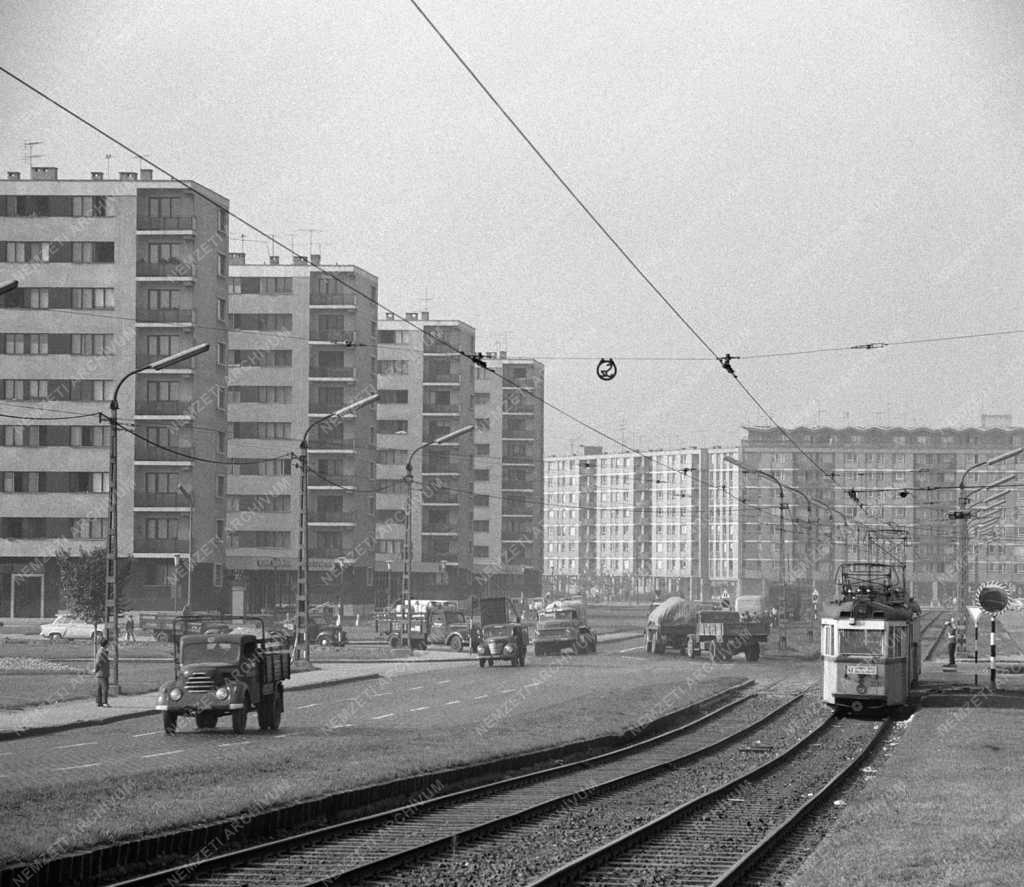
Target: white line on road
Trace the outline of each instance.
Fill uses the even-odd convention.
[[[0,756],[4,756],[14,754],[14,752],[0,752]]]
[[[147,736],[157,735],[160,731],[153,731],[137,734],[132,734],[132,738],[148,737]]]
[[[396,715],[393,713],[387,713],[387,714],[376,716],[370,719],[376,720],[393,717]]]
[[[176,754],[181,753],[185,750],[183,749],[176,750],[163,752],[145,755],[141,756],[144,758],[151,758]]]
[[[413,691],[423,689],[422,685],[418,686],[417,686],[409,688],[410,691]]]
[[[643,661],[648,661],[647,657],[642,657],[625,655],[621,658],[626,658],[634,660]]]
[[[453,700],[445,703],[446,707],[448,705],[461,704],[461,700]]]
[[[313,707],[321,705],[320,701],[312,703],[301,705],[296,707],[296,709],[301,709]]]
[[[101,762],[95,762],[93,763],[83,764],[64,767],[55,768],[56,771],[63,771],[93,767],[98,766]]]
[[[618,651],[622,654],[633,652],[639,650],[644,649],[643,646],[637,646],[633,647]]]
[[[98,741],[90,741],[88,742],[84,742],[67,745],[59,746],[55,747],[56,750],[72,748],[98,744]]]
[[[341,729],[350,727],[354,726],[350,723],[346,723],[346,724],[335,725],[330,728],[332,729]]]
[[[451,680],[449,679],[444,679],[446,680],[441,680],[436,683],[440,684],[446,684],[451,682]]]
[[[250,740],[244,740],[240,741],[222,743],[218,744],[218,747],[227,747],[236,746],[242,744],[248,744]]]
[[[421,711],[429,709],[429,706],[421,706],[423,707],[419,707],[410,709],[411,712],[414,712]]]
[[[506,694],[516,692],[516,688],[508,688],[501,690],[501,692]]]
[[[532,682],[534,683],[529,683],[524,686],[526,687],[533,687],[540,686],[540,682]]]
[[[473,697],[474,700],[476,700],[488,698],[488,694],[484,694],[479,696]]]

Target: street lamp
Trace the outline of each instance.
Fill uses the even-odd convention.
[[[307,442],[310,432],[322,423],[345,416],[379,399],[379,394],[374,393],[320,418],[310,424],[307,428],[300,442],[300,484],[298,570],[295,629],[292,659],[297,660],[302,659],[308,662],[310,657],[308,630],[308,572],[309,568],[308,521],[308,463]]]
[[[2,295],[15,290],[19,285],[19,280],[11,280],[0,283],[0,295]]]
[[[765,477],[777,485],[779,493],[779,541],[780,545],[779,554],[779,579],[784,591],[785,581],[785,558],[784,535],[784,512],[785,508],[783,483],[771,473],[751,467],[728,455],[724,455],[723,460],[738,467],[741,471],[758,474]]]
[[[965,482],[968,474],[978,468],[999,464],[1024,452],[1024,447],[1019,447],[989,459],[978,462],[968,467],[962,472],[958,485],[958,509],[951,513],[950,517],[959,521],[958,546],[958,563],[957,618],[961,625],[966,624],[966,603],[968,579],[967,520],[970,516],[969,507],[970,493],[966,491]],[[1016,475],[1014,473],[981,488],[988,489],[1010,482]]]
[[[104,617],[105,635],[113,644],[113,675],[112,686],[120,693],[119,678],[118,628],[117,603],[117,553],[118,545],[117,498],[118,476],[117,467],[118,393],[122,384],[130,378],[144,371],[159,371],[188,360],[209,350],[209,343],[202,343],[135,369],[123,376],[115,387],[109,406],[110,443],[108,491],[108,521],[105,611]]]
[[[193,536],[192,532],[194,503],[192,494],[180,484],[177,486],[177,492],[184,497],[189,506],[188,523],[188,549],[187,556],[188,560],[187,567],[188,572],[187,577],[186,606],[191,613],[191,582],[193,567],[192,568]]]
[[[405,517],[405,536],[402,593],[403,606],[405,610],[405,635],[411,651],[411,578],[412,548],[412,496],[413,474],[412,460],[417,453],[428,447],[449,442],[475,430],[475,425],[468,425],[420,445],[410,452],[407,460],[404,480],[407,488],[407,503]]]

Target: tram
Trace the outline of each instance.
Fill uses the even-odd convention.
[[[823,607],[821,626],[821,651],[823,662],[823,700],[836,709],[856,713],[897,708],[908,703],[911,688],[917,685],[921,669],[920,608],[907,597],[904,564],[866,563],[840,563],[836,575],[836,593],[834,599]]]

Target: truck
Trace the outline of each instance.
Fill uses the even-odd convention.
[[[194,717],[198,729],[214,728],[219,718],[230,717],[233,733],[245,733],[249,711],[256,711],[260,730],[275,731],[279,728],[284,708],[284,681],[290,677],[291,661],[286,636],[276,633],[267,636],[260,617],[244,616],[226,618],[243,621],[239,628],[215,632],[193,633],[188,630],[187,620],[180,619],[172,627],[172,635],[176,640],[174,648],[174,678],[159,687],[155,709],[162,712],[164,731],[168,734],[176,734],[179,717]]]
[[[154,639],[161,642],[171,641],[175,631],[175,624],[183,631],[200,633],[213,628],[229,627],[221,610],[191,612],[175,611],[143,611],[138,613],[137,629],[139,633],[151,633]]]
[[[404,603],[397,604],[390,610],[379,610],[375,615],[375,623],[378,634],[386,638],[392,647],[409,646],[413,649],[425,650],[428,645],[443,645],[456,652],[466,649],[472,649],[473,631],[470,621],[456,600],[414,599],[410,602],[411,614],[407,614]]]
[[[767,641],[769,628],[767,617],[753,617],[749,612],[741,613],[711,601],[689,601],[673,596],[650,610],[645,636],[645,649],[651,653],[664,653],[668,647],[675,648],[691,658],[707,653],[715,660],[722,661],[742,651],[750,662],[759,660],[761,644]]]
[[[597,633],[588,625],[584,603],[579,600],[559,601],[550,602],[540,614],[536,626],[534,642],[534,655],[539,656],[550,654],[556,654],[568,648],[578,654],[597,653]]]

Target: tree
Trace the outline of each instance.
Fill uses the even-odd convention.
[[[76,556],[63,547],[56,552],[55,557],[58,567],[62,608],[69,610],[74,616],[95,624],[104,622],[106,599],[106,575],[107,571],[106,548],[98,547],[90,550],[80,549]],[[130,571],[130,559],[122,558],[118,565],[118,616],[125,611],[127,603],[124,597],[124,590]]]

